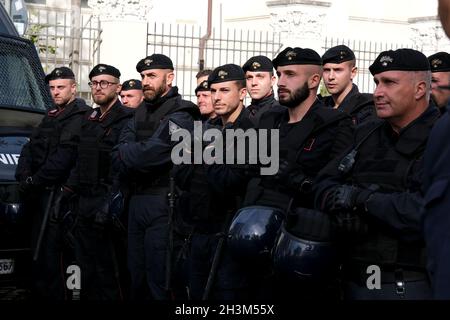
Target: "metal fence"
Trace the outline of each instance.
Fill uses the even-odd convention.
[[[369,71],[369,67],[380,53],[387,50],[395,50],[401,48],[411,48],[422,51],[422,48],[416,46],[411,43],[386,43],[373,41],[332,38],[326,37],[324,45],[324,51],[325,51],[334,46],[343,44],[346,45],[353,50],[356,58],[356,64],[358,68],[358,72],[353,81],[357,84],[361,92],[373,93],[375,86],[372,76]]]
[[[79,95],[89,102],[91,98],[89,85],[87,85],[88,74],[92,67],[98,63],[100,58],[101,30],[100,21],[89,14],[81,14],[80,19],[80,28],[79,37],[74,36],[71,14],[70,10],[29,6],[29,24],[25,36],[34,42],[38,51],[41,62],[45,72],[48,73],[56,67],[64,65],[72,68],[77,77]],[[78,42],[78,51],[74,45],[74,41]]]
[[[148,24],[147,41],[147,55],[155,53],[160,53],[170,56],[176,69],[175,78],[175,82],[184,98],[195,101],[194,91],[196,86],[196,80],[195,76],[200,69],[200,59],[203,55],[203,69],[213,69],[223,64],[232,63],[242,65],[251,57],[257,55],[264,55],[272,59],[281,49],[282,45],[279,33],[273,32],[234,30],[227,29],[223,31],[219,31],[213,28],[204,47],[203,54],[201,51],[202,37],[208,32],[199,26],[177,25],[156,24]]]

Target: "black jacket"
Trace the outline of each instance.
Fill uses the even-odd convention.
[[[316,100],[302,120],[295,123],[288,123],[289,119],[288,110],[270,112],[266,112],[260,120],[260,129],[279,129],[279,153],[280,163],[285,162],[288,166],[288,172],[284,174],[289,177],[300,176],[308,179],[313,183],[318,172],[330,161],[348,147],[351,143],[353,128],[350,116],[332,109],[324,108],[322,103]],[[296,199],[295,205],[310,208],[314,207],[310,194],[301,194],[297,188],[293,189],[288,183],[287,179],[281,180],[274,176],[263,176],[252,179],[250,183],[244,205],[256,204],[280,207],[285,210],[290,198]]]
[[[357,125],[377,118],[376,111],[373,100],[373,95],[365,93],[360,93],[358,88],[354,83],[351,90],[347,95],[341,103],[337,109],[341,111],[345,112],[351,116],[354,124]],[[326,97],[319,97],[327,107],[332,108],[336,105],[331,95]]]
[[[62,183],[68,178],[71,169],[75,163],[77,147],[79,142],[82,119],[91,108],[85,104],[85,101],[81,99],[76,99],[67,105],[62,109],[51,109],[43,119],[37,128],[33,131],[29,141],[23,148],[21,153],[16,171],[16,179],[20,181],[24,180],[27,176],[32,176],[34,184],[52,185]]]
[[[248,117],[254,123],[255,127],[258,127],[261,116],[266,112],[270,110],[281,111],[285,109],[285,107],[281,106],[275,98],[273,94],[272,94],[262,99],[258,100],[253,99],[247,108],[248,112],[249,110]]]
[[[359,212],[357,216],[361,223],[367,226],[367,230],[358,238],[352,238],[351,243],[347,244],[349,262],[355,263],[374,264],[381,266],[408,266],[423,267],[423,239],[420,226],[422,197],[420,191],[423,180],[423,155],[426,143],[431,129],[440,114],[435,107],[430,106],[423,114],[396,134],[386,120],[378,120],[366,123],[357,129],[352,147],[326,166],[319,174],[315,188],[315,204],[320,209],[328,190],[342,184],[350,184],[361,188],[375,190],[367,201],[365,212]],[[357,152],[353,166],[349,167],[348,173],[344,173],[338,169],[343,160],[356,147]]]

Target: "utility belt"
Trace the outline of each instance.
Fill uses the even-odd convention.
[[[417,268],[409,266],[391,265],[378,265],[374,263],[373,266],[378,266],[380,271],[380,283],[394,283],[398,284],[402,282],[424,281],[428,281],[429,279],[426,269],[418,267]],[[352,281],[364,286],[365,286],[369,277],[373,277],[376,273],[375,269],[371,269],[369,264],[350,264],[344,266],[342,270],[343,272],[343,278],[348,281]]]

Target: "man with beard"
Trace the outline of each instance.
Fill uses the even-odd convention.
[[[338,45],[327,50],[322,57],[323,65],[323,79],[330,96],[323,98],[323,103],[328,107],[334,108],[347,113],[352,117],[353,122],[357,125],[365,121],[372,119],[376,117],[372,94],[368,94],[360,93],[357,86],[352,81],[357,74],[356,59],[354,54],[351,49],[344,45]]]
[[[450,85],[450,54],[443,52],[439,52],[428,57],[431,69],[432,75],[432,82],[431,95],[432,99],[441,112],[441,114],[445,113],[448,103],[450,99],[450,90],[447,89]]]
[[[197,104],[199,108],[201,115],[202,121],[206,121],[209,119],[213,119],[217,116],[214,111],[213,104],[210,91],[207,80],[205,80],[199,84],[195,90],[195,92],[197,99]]]
[[[112,222],[119,224],[119,211],[112,217],[112,198],[119,195],[117,174],[112,171],[110,155],[112,148],[117,144],[122,128],[132,115],[131,110],[123,107],[118,98],[121,87],[119,79],[120,71],[112,66],[104,64],[97,64],[89,74],[91,91],[94,101],[99,107],[92,110],[83,121],[76,166],[64,187],[64,201],[75,202],[71,209],[76,215],[75,227],[67,226],[73,236],[76,261],[81,270],[81,300],[118,300],[122,299],[119,273],[125,280],[125,259],[120,259],[126,252],[124,239],[126,234],[114,233]],[[116,249],[120,249],[122,254],[116,254]],[[122,263],[119,267],[119,258]],[[119,271],[121,265],[123,269]]]
[[[137,108],[142,102],[144,98],[142,88],[142,84],[140,80],[132,79],[123,82],[121,87],[120,96],[121,101],[124,106],[130,108]]]
[[[275,215],[284,219],[286,215],[293,216],[302,224],[301,218],[297,218],[298,209],[313,209],[313,200],[311,188],[318,171],[350,144],[353,128],[350,117],[346,114],[333,109],[325,108],[316,97],[322,73],[322,59],[313,49],[287,47],[272,61],[278,76],[278,90],[279,102],[288,108],[281,111],[267,111],[260,119],[259,129],[279,129],[279,146],[280,168],[275,176],[263,176],[252,179],[249,183],[245,199],[245,206],[261,206],[280,213]],[[300,296],[309,297],[328,297],[333,294],[333,282],[327,282],[330,278],[318,283],[310,283],[293,273],[277,272],[278,281],[273,281],[272,269],[267,257],[253,255],[253,261],[261,261],[260,258],[265,258],[265,264],[259,264],[251,276],[255,292],[262,298],[268,298],[272,294],[285,296],[287,299]],[[275,243],[274,235],[271,243],[266,243],[269,250]],[[249,220],[248,223],[258,223],[258,217],[254,220]],[[279,284],[274,290],[269,287]],[[252,256],[248,252],[247,257],[252,260]],[[290,231],[288,224],[285,230]]]
[[[66,67],[58,67],[45,77],[45,81],[48,83],[55,107],[50,109],[37,128],[33,131],[29,142],[23,147],[16,171],[16,177],[20,185],[20,191],[25,201],[26,206],[33,217],[31,246],[35,254],[40,235],[42,240],[38,255],[33,263],[33,292],[38,299],[61,300],[65,299],[65,266],[71,261],[66,261],[63,251],[67,249],[63,241],[57,212],[52,213],[42,238],[40,229],[43,222],[47,205],[54,206],[61,194],[61,186],[67,179],[76,159],[77,144],[79,140],[82,118],[89,109],[83,100],[76,98],[76,82],[72,70]]]
[[[246,85],[248,93],[252,99],[251,103],[247,108],[249,111],[249,117],[255,124],[257,127],[260,118],[263,113],[274,108],[281,109],[280,104],[275,99],[273,91],[273,86],[276,81],[276,77],[274,76],[272,60],[264,56],[254,56],[247,61],[242,67],[246,75]]]
[[[128,264],[131,276],[131,299],[154,299],[158,300],[169,299],[171,292],[166,287],[166,257],[168,248],[169,230],[168,220],[169,216],[168,198],[169,184],[172,166],[171,151],[176,142],[171,140],[171,133],[181,128],[192,131],[195,119],[200,118],[198,108],[192,103],[182,99],[177,87],[173,86],[174,68],[170,58],[161,54],[154,54],[139,61],[135,69],[141,74],[144,97],[144,102],[137,108],[133,117],[125,127],[121,135],[118,145],[112,155],[114,167],[120,174],[122,178],[122,183],[129,183],[130,192],[128,234]]]

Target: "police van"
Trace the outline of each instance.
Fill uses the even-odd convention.
[[[31,273],[30,230],[31,217],[26,216],[18,197],[18,186],[14,176],[22,146],[27,142],[33,128],[39,124],[46,111],[52,104],[50,93],[44,79],[44,73],[37,52],[33,43],[20,37],[13,23],[9,17],[4,7],[0,3],[0,146],[0,300],[7,296],[9,288],[27,289]]]

